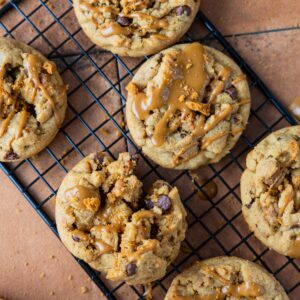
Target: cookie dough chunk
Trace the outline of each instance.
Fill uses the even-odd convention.
[[[243,259],[235,257],[217,257],[210,259],[197,262],[191,267],[185,270],[174,279],[164,300],[201,300],[226,299],[230,300],[239,299],[280,300],[289,300],[283,288],[275,278],[259,265]]]
[[[64,119],[67,105],[66,87],[63,83],[61,78],[54,63],[48,60],[37,51],[30,47],[20,42],[7,38],[0,38],[0,161],[15,161],[25,159],[43,150],[53,139],[57,133]]]
[[[79,22],[87,36],[97,45],[114,53],[124,55],[136,57],[156,53],[174,43],[184,35],[192,23],[198,11],[200,4],[200,0],[148,0],[144,1],[134,0],[97,0],[93,1],[87,0],[74,0],[73,2],[76,15]]]
[[[179,252],[181,242],[184,238],[187,225],[185,218],[186,214],[177,189],[162,181],[156,181],[146,195],[142,195],[142,183],[134,174],[136,159],[127,153],[120,154],[118,161],[112,161],[109,157],[96,153],[88,156],[76,165],[67,175],[59,189],[56,204],[56,218],[58,230],[61,238],[66,247],[76,256],[84,260],[95,269],[104,273],[108,279],[116,281],[124,280],[129,284],[146,284],[164,276],[168,265],[175,259]]]
[[[150,158],[158,164],[166,168],[183,169],[194,169],[210,163],[216,163],[230,151],[237,141],[245,127],[249,116],[250,106],[250,99],[249,88],[245,76],[234,62],[222,53],[216,50],[196,43],[175,46],[164,51],[147,61],[139,70],[127,87],[128,95],[126,107],[128,127],[134,140]]]
[[[241,194],[243,206],[243,215],[251,230],[260,241],[268,247],[282,254],[296,258],[300,258],[300,126],[294,126],[285,128],[272,133],[255,147],[248,155],[246,161],[247,167],[242,176],[241,181]]]

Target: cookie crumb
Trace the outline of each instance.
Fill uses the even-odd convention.
[[[52,296],[56,294],[55,293],[54,291],[50,291],[50,293],[48,293]]]
[[[69,275],[68,278],[68,280],[71,280],[69,281],[73,280],[73,275]]]
[[[80,289],[81,294],[83,294],[88,293],[89,289],[85,286],[81,286]]]
[[[55,255],[50,255],[49,258],[51,259],[55,259],[56,258]]]
[[[29,262],[25,262],[25,266],[29,266]]]
[[[46,276],[44,272],[43,271],[40,275],[41,278],[45,278]]]

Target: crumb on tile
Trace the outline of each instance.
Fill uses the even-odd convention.
[[[81,294],[84,294],[88,292],[90,290],[85,286],[81,286],[80,289]]]

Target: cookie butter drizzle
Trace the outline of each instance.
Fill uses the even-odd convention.
[[[260,285],[254,282],[246,281],[242,283],[238,284],[234,284],[229,281],[221,276],[211,267],[207,266],[203,266],[202,268],[204,272],[209,274],[209,275],[222,283],[223,285],[222,287],[215,290],[211,293],[206,295],[202,295],[184,296],[177,295],[172,298],[174,300],[224,300],[227,296],[231,296],[239,298],[243,297],[247,297],[253,298],[258,297],[264,295],[264,288]]]
[[[184,47],[177,58],[176,69],[179,69],[179,75],[174,76],[173,71],[167,71],[159,86],[152,87],[148,96],[143,92],[139,92],[134,83],[130,83],[127,88],[133,95],[133,100],[132,109],[137,118],[144,121],[154,109],[158,109],[167,104],[167,109],[160,120],[155,127],[154,133],[152,139],[152,144],[158,147],[164,143],[166,136],[172,132],[171,128],[168,128],[168,123],[177,111],[181,111],[184,114],[191,112],[190,101],[180,101],[180,97],[188,97],[192,96],[197,99],[203,97],[204,91],[208,81],[208,76],[205,69],[204,54],[203,46],[198,43],[193,43]],[[194,131],[192,133],[193,139],[199,139],[205,135],[222,121],[232,114],[234,107],[230,104],[222,104],[222,110],[216,115],[212,116],[207,123],[205,113],[200,114],[196,122]],[[213,90],[210,93],[208,99],[208,105],[212,104],[218,95],[224,91],[225,83],[229,80],[232,70],[228,67],[224,67],[219,73],[215,82]],[[209,144],[225,135],[225,133],[221,133],[214,137],[207,138],[203,149],[207,148]],[[249,103],[250,99],[243,99],[238,105]],[[235,134],[240,132],[234,132]]]
[[[44,96],[49,102],[52,108],[55,117],[58,123],[60,123],[59,115],[58,115],[55,104],[52,98],[44,86],[41,82],[39,78],[39,70],[38,72],[41,62],[41,61],[38,55],[32,54],[28,54],[27,57],[28,63],[28,67],[27,69],[29,78],[29,82],[33,82],[34,88],[32,95],[32,99],[30,100],[34,101],[35,96],[36,98],[37,90],[39,89],[43,92]],[[28,84],[26,87],[26,94],[28,94],[28,90],[30,87]]]
[[[28,62],[28,69],[27,67],[29,82],[33,82],[34,88],[31,98],[31,102],[33,102],[37,92],[37,89],[41,89],[45,97],[50,103],[53,110],[54,115],[58,123],[60,122],[53,100],[48,93],[46,89],[40,81],[39,77],[38,66],[40,62],[38,55],[31,54],[27,54]],[[8,115],[2,122],[0,126],[0,138],[5,134],[7,130],[10,123],[17,112],[18,106],[15,99],[3,88],[3,81],[5,69],[1,67],[0,74],[0,109],[3,103],[7,98],[7,105],[12,105],[12,110]],[[16,129],[15,136],[11,139],[10,144],[11,145],[13,141],[18,139],[22,137],[22,132],[26,126],[29,115],[29,113],[25,104],[19,114],[18,128]],[[27,84],[25,94],[27,95],[30,88],[30,84]]]
[[[168,27],[168,21],[165,19],[161,19],[151,15],[136,11],[147,8],[145,1],[130,1],[123,1],[124,7],[117,8],[113,6],[95,6],[85,1],[80,1],[80,7],[83,11],[88,12],[92,14],[91,19],[94,25],[99,29],[101,33],[104,37],[108,37],[116,35],[122,35],[127,36],[131,35],[135,32],[141,36],[145,35],[145,31],[149,31],[158,30]],[[122,26],[115,21],[115,16],[123,17],[134,20],[141,21],[143,25],[142,26],[134,27],[129,25],[127,26]],[[99,24],[98,17],[106,13],[111,14],[111,19],[109,23]],[[162,40],[168,39],[168,37],[164,35],[158,34],[154,34],[155,38]],[[161,2],[166,2],[162,0]]]

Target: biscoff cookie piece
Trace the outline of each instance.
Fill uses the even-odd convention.
[[[281,129],[271,134],[260,142],[248,155],[246,161],[247,167],[242,176],[241,181],[241,195],[243,207],[243,215],[250,229],[259,240],[268,247],[282,254],[296,258],[300,258],[300,126],[294,126]]]
[[[66,176],[59,189],[56,204],[56,219],[58,231],[62,241],[70,252],[83,260],[95,269],[104,273],[108,279],[116,281],[123,280],[130,284],[146,284],[164,276],[168,265],[175,259],[179,252],[181,242],[184,238],[187,227],[185,210],[181,202],[177,188],[163,181],[156,181],[146,195],[142,195],[142,183],[134,174],[137,160],[128,153],[121,153],[117,161],[112,161],[109,157],[96,153],[88,156],[76,165]]]
[[[238,299],[277,300],[288,300],[288,297],[279,282],[269,273],[259,265],[243,259],[235,257],[217,257],[214,258],[196,262],[193,266],[185,270],[174,279],[166,295],[165,300],[203,300],[226,299],[230,300]]]
[[[199,9],[200,4],[200,0],[178,0],[174,1],[164,0],[148,0],[144,1],[136,0],[123,0],[119,1],[113,0],[74,0],[73,3],[76,15],[79,22],[87,36],[97,45],[114,53],[133,57],[154,54],[176,42],[186,33],[193,21]]]
[[[250,95],[246,77],[232,60],[219,51],[202,45],[198,43],[193,43],[174,46],[156,55],[144,63],[127,87],[128,93],[126,108],[127,122],[131,134],[134,140],[150,158],[158,164],[166,168],[181,169],[194,169],[206,164],[218,162],[232,149],[245,128],[249,116],[250,106]]]
[[[45,148],[54,138],[64,120],[67,104],[66,85],[64,85],[55,64],[47,59],[37,51],[23,43],[7,38],[0,38],[0,161],[16,161],[25,159],[36,154]]]

